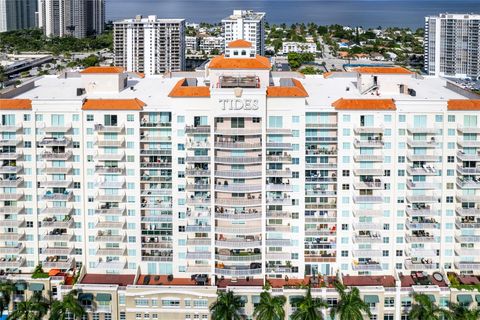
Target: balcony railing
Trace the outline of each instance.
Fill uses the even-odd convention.
[[[188,134],[201,134],[210,133],[211,127],[208,125],[202,125],[200,126],[186,126],[185,129],[185,133]]]
[[[254,157],[234,156],[236,157],[215,157],[215,161],[216,163],[237,164],[246,164],[261,163],[262,161],[262,157],[260,156]]]
[[[262,148],[262,144],[261,143],[257,143],[237,142],[215,142],[215,148],[224,149],[258,149]]]
[[[94,126],[94,130],[99,133],[122,133],[124,129],[124,125],[122,124],[115,125],[111,125],[95,124]]]
[[[21,158],[22,157],[22,153],[18,151],[16,152],[1,152],[0,150],[0,160],[17,160]]]
[[[232,248],[252,248],[261,247],[262,245],[262,241],[258,240],[242,239],[237,240],[232,239],[228,240],[215,240],[215,246],[221,247]]]
[[[247,227],[237,227],[233,226],[229,227],[225,226],[226,227],[217,227],[219,226],[215,227],[215,231],[216,233],[229,234],[236,234],[240,235],[247,234],[258,234],[262,232],[262,227],[257,227],[253,226]]]
[[[363,263],[355,264],[355,262],[352,266],[353,270],[358,271],[381,271],[382,269],[381,265],[377,262],[372,262],[370,263]]]
[[[355,139],[354,144],[355,147],[358,148],[368,147],[371,148],[383,148],[384,142],[380,139],[375,139],[361,140]]]
[[[255,171],[235,170],[216,170],[214,174],[215,174],[215,177],[236,178],[257,178],[262,176],[262,171]]]
[[[234,277],[243,276],[248,276],[259,275],[263,272],[261,268],[255,269],[229,269],[223,268],[225,269],[219,268],[215,268],[215,273],[219,275],[230,276]]]
[[[462,161],[480,161],[480,151],[477,151],[477,153],[471,153],[473,154],[467,153],[460,151],[457,152],[457,157]]]
[[[480,243],[480,236],[478,235],[461,235],[455,237],[457,242],[462,243]]]
[[[3,165],[5,166],[0,166],[0,174],[7,173],[19,173],[22,169],[23,171],[23,166],[19,165],[13,165],[15,166],[7,165]]]
[[[480,167],[464,167],[460,165],[458,165],[457,168],[457,170],[460,174],[465,175],[480,175]]]
[[[23,184],[24,179],[21,177],[15,177],[17,178],[2,180],[0,180],[0,187],[18,187]]]
[[[409,147],[416,148],[437,148],[441,146],[440,141],[437,140],[439,139],[421,140],[417,140],[409,139],[407,140],[407,144]]]
[[[419,262],[421,261],[415,262],[411,260],[405,260],[405,268],[409,270],[428,270],[437,269],[437,264],[435,263],[423,262],[425,263]],[[425,261],[430,261],[430,259],[426,259]]]
[[[455,262],[455,268],[459,270],[480,270],[480,262]]]
[[[457,214],[461,216],[475,216],[480,215],[480,209],[478,208],[457,208],[456,211]]]

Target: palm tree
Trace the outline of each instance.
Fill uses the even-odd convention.
[[[364,318],[362,312],[366,313],[370,318],[371,315],[370,308],[368,304],[364,302],[360,296],[359,288],[355,287],[351,287],[349,291],[345,290],[347,289],[343,284],[339,282],[335,282],[335,287],[340,297],[338,303],[332,309],[331,313],[331,317],[333,320],[338,313],[340,320],[363,320]]]
[[[297,308],[291,317],[291,320],[323,320],[324,318],[321,309],[328,307],[327,303],[321,299],[317,298],[313,298],[311,294],[311,290],[310,286],[308,286],[306,295],[300,298],[296,302]]]
[[[451,303],[449,306],[450,309],[452,314],[452,318],[456,320],[476,320],[480,319],[480,308],[477,308],[471,309],[463,305],[462,305],[455,303]]]
[[[16,305],[16,309],[8,316],[7,320],[35,320],[42,319],[44,315],[46,315],[48,311],[48,305],[43,298],[40,293],[34,293],[32,297],[29,300],[21,302]]]
[[[212,320],[238,320],[243,319],[239,312],[244,304],[239,296],[234,295],[233,291],[228,291],[226,292],[220,291],[217,296],[216,301],[210,306],[210,310],[212,313]]]
[[[3,311],[8,308],[9,304],[10,306],[11,296],[12,294],[15,289],[15,288],[14,284],[9,281],[4,282],[0,283],[0,318],[3,314]]]
[[[78,293],[74,290],[63,296],[63,300],[57,300],[53,302],[51,306],[51,310],[49,320],[66,320],[70,314],[74,316],[75,319],[81,318],[86,313],[85,311],[75,296]]]
[[[260,295],[260,303],[255,306],[253,315],[256,319],[261,320],[283,320],[285,317],[284,305],[287,299],[283,296],[273,296],[267,291],[263,291]]]
[[[407,317],[411,320],[433,320],[452,319],[452,315],[450,311],[441,308],[434,303],[427,295],[423,294],[416,294],[413,296],[416,303],[414,303]]]

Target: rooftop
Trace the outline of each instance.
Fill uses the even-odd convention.
[[[32,108],[30,99],[0,99],[0,110],[31,110]]]
[[[95,284],[114,285],[125,286],[133,284],[135,279],[135,275],[125,275],[105,274],[85,274],[85,276],[81,279],[80,284]]]
[[[271,69],[271,65],[269,59],[265,57],[258,55],[253,58],[228,58],[223,55],[221,55],[213,58],[210,62],[208,67],[211,69]]]
[[[142,110],[146,103],[136,98],[132,99],[87,99],[84,103],[82,109],[85,110]]]
[[[248,41],[242,39],[238,39],[230,42],[227,47],[230,48],[248,48],[252,47],[252,43]]]
[[[381,276],[350,276],[346,275],[348,276],[343,276],[343,284],[346,286],[376,286],[391,287],[395,287],[395,278],[389,275]]]
[[[137,281],[136,285],[154,285],[177,286],[193,286],[198,285],[196,281],[190,278],[180,278],[174,277],[170,278],[166,275],[140,275]]]
[[[397,110],[393,99],[346,99],[340,98],[340,99],[336,101],[331,105],[337,110]]]
[[[391,75],[398,74],[413,74],[413,72],[405,68],[401,67],[358,67],[360,68],[355,68],[354,70],[361,74],[387,74]]]
[[[103,67],[97,66],[99,67],[89,67],[80,72],[80,73],[85,74],[119,74],[124,72],[125,71],[124,68],[120,67]]]
[[[448,110],[454,111],[473,110],[480,110],[480,100],[459,100],[455,99],[453,100],[449,100],[448,105]]]

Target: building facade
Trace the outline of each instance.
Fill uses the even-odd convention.
[[[123,67],[129,71],[140,72],[150,75],[158,74],[175,71],[180,71],[185,69],[185,19],[159,19],[155,16],[149,16],[145,18],[138,16],[134,19],[130,19],[114,22],[114,50],[115,56],[114,61],[115,65]]]
[[[283,42],[282,45],[282,52],[283,54],[287,54],[291,52],[300,53],[316,53],[317,51],[317,47],[316,43],[312,42]]]
[[[37,10],[37,0],[21,0],[23,1],[16,0],[12,1],[8,0],[0,0],[0,32],[4,32],[13,30],[34,28],[36,25],[36,21],[35,14]]]
[[[234,10],[232,15],[229,16],[222,20],[224,43],[225,49],[230,42],[238,39],[242,39],[251,42],[254,49],[257,54],[261,55],[265,54],[265,12],[256,12],[249,10]]]
[[[207,54],[211,54],[216,51],[217,53],[221,53],[224,52],[224,38],[222,37],[208,36],[204,37],[200,37],[199,44],[199,50],[204,52]]]
[[[83,38],[89,35],[101,34],[104,30],[105,18],[105,0],[39,0],[39,25],[47,36],[72,36],[78,38]]]
[[[241,287],[256,296],[266,280],[279,288],[290,287],[290,281],[307,281],[328,288],[328,277],[370,279],[352,285],[375,287],[368,290],[389,292],[399,304],[402,291],[416,291],[415,285],[433,284],[437,299],[458,299],[448,288],[447,273],[474,276],[479,274],[479,226],[480,220],[478,119],[480,103],[447,88],[445,79],[418,76],[403,68],[358,68],[349,73],[328,73],[322,76],[307,76],[271,71],[269,59],[257,55],[248,41],[240,40],[230,43],[225,55],[214,57],[203,72],[183,72],[146,76],[117,67],[96,67],[83,70],[79,76],[45,76],[29,89],[15,88],[10,99],[0,100],[1,120],[0,212],[2,221],[0,233],[0,269],[9,274],[28,274],[40,263],[46,272],[66,273],[81,271],[83,290],[112,290],[110,299],[124,289],[126,298],[158,293],[165,286],[182,287],[175,293],[210,297],[217,288]],[[145,318],[142,302],[123,311]],[[383,289],[385,276],[393,279],[392,289]],[[101,287],[108,274],[118,276]],[[128,284],[111,286],[126,277]],[[377,294],[372,303],[385,300]],[[194,286],[191,292],[181,286]],[[328,289],[318,293],[327,296]]]
[[[424,56],[425,62],[425,71],[430,75],[460,78],[470,78],[477,79],[480,75],[480,62],[478,58],[480,54],[480,15],[470,14],[446,14],[448,13],[437,16],[430,16],[425,18]]]

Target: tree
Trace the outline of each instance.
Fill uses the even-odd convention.
[[[253,315],[256,319],[261,320],[283,320],[285,317],[284,305],[287,299],[283,296],[273,296],[267,291],[263,291],[260,295],[260,303],[255,306]]]
[[[41,319],[47,314],[48,310],[48,304],[44,300],[40,293],[34,293],[32,297],[29,300],[18,303],[16,309],[8,316],[7,320],[34,320]]]
[[[97,66],[98,65],[100,61],[98,57],[95,55],[90,55],[81,61],[82,65],[86,68],[88,67]]]
[[[319,70],[311,66],[307,66],[300,70],[301,73],[305,75],[314,75],[319,73]]]
[[[0,66],[0,88],[4,87],[3,86],[3,83],[6,79],[7,77],[5,73],[5,69],[1,64]]]
[[[410,320],[433,320],[452,319],[451,312],[448,311],[439,307],[433,302],[431,300],[427,295],[423,294],[415,294],[414,297],[415,302],[412,307],[408,315]]]
[[[15,289],[14,284],[9,281],[4,282],[0,283],[0,319],[3,314],[3,311],[9,307],[10,303],[12,294],[14,290]]]
[[[321,299],[317,298],[313,298],[311,294],[311,290],[310,285],[307,289],[306,295],[298,299],[295,303],[297,307],[295,311],[291,316],[291,320],[323,320],[324,318],[321,309],[328,307],[327,303]]]
[[[51,306],[51,310],[49,320],[65,320],[69,319],[69,314],[73,315],[75,319],[79,319],[87,313],[85,311],[75,296],[78,293],[74,290],[64,296],[62,300],[57,300],[53,302]]]
[[[471,309],[463,305],[455,303],[451,303],[449,306],[450,310],[452,314],[452,319],[459,320],[476,320],[480,319],[480,308],[475,308]]]
[[[331,318],[335,318],[336,315],[339,315],[339,320],[362,320],[364,319],[362,311],[370,317],[371,315],[370,309],[367,303],[364,302],[360,296],[359,288],[355,287],[351,287],[347,292],[347,288],[339,282],[335,282],[335,287],[338,293],[340,298],[337,304],[332,309],[331,314]]]
[[[234,295],[233,291],[229,291],[225,292],[222,291],[218,292],[216,301],[210,306],[210,310],[212,314],[212,320],[238,320],[242,319],[242,318],[239,312],[240,308],[242,308],[244,304],[239,296]]]

